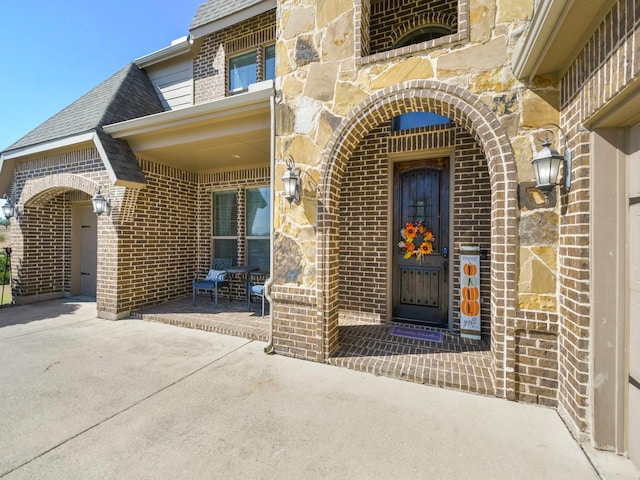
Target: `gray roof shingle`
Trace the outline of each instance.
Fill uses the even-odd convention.
[[[92,130],[105,125],[161,112],[163,108],[147,75],[135,65],[131,63],[113,75],[108,79],[50,118],[10,146],[5,151],[9,151],[67,137]]]
[[[190,30],[197,28],[210,22],[215,21],[254,5],[259,3],[263,0],[208,0],[200,5],[190,25]]]
[[[151,82],[145,73],[135,65],[131,63],[64,109],[47,120],[23,137],[8,147],[5,152],[66,138],[79,134],[95,131],[107,157],[109,164],[115,175],[115,182],[122,181],[143,184],[147,182],[139,166],[134,153],[126,141],[114,139],[102,131],[102,126],[158,113],[164,110]]]

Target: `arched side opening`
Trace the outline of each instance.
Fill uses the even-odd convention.
[[[97,191],[99,183],[80,175],[70,174],[56,174],[25,181],[19,196],[19,226],[12,238],[15,270],[13,276],[17,303],[24,303],[71,295],[97,296],[98,222],[91,205],[91,197]]]
[[[347,163],[364,137],[381,124],[402,113],[421,111],[433,112],[447,117],[471,134],[486,155],[491,192],[491,280],[490,313],[491,346],[495,370],[496,392],[497,396],[510,396],[507,391],[514,391],[513,378],[507,378],[507,373],[513,370],[513,355],[506,347],[508,319],[515,319],[516,297],[516,241],[517,187],[514,157],[504,129],[492,111],[476,96],[462,88],[435,81],[412,81],[382,90],[361,103],[342,123],[333,136],[322,164],[318,216],[318,300],[323,321],[324,357],[328,358],[338,346],[339,285],[340,221],[339,201],[342,181]]]

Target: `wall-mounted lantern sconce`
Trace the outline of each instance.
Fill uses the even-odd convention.
[[[566,192],[570,191],[571,185],[572,153],[568,145],[567,137],[561,127],[555,124],[547,124],[542,127],[553,127],[557,128],[564,138],[564,144],[565,152],[562,154],[552,148],[549,139],[550,132],[555,137],[554,132],[548,128],[543,129],[545,135],[544,139],[540,137],[540,132],[537,136],[543,147],[535,156],[532,161],[537,183],[537,188],[547,196],[559,182],[559,173],[561,164],[563,164],[564,176],[564,185]]]
[[[93,211],[98,217],[104,213],[109,214],[110,205],[110,201],[108,197],[103,197],[101,194],[101,187],[99,187],[97,193],[92,197]]]
[[[295,162],[291,156],[288,156],[285,160],[287,166],[287,170],[284,174],[282,178],[284,189],[284,197],[290,202],[295,201],[295,203],[300,203],[301,177],[301,170],[295,166]]]
[[[15,204],[13,199],[10,195],[6,194],[2,197],[7,201],[2,207],[3,214],[6,219],[9,219],[13,217],[17,217],[18,213],[18,209],[17,204]]]

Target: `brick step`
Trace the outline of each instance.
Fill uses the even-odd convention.
[[[366,342],[373,341],[386,345],[396,353],[400,353],[398,349],[401,347],[409,347],[417,352],[423,350],[445,352],[459,352],[490,351],[490,344],[488,340],[479,341],[462,338],[459,334],[443,331],[443,343],[432,341],[398,336],[390,334],[392,327],[398,324],[389,324],[387,325],[346,325],[340,326],[340,344],[359,342]],[[428,329],[422,328],[422,330],[439,331],[434,329]],[[403,323],[401,327],[407,327]]]
[[[487,342],[470,341],[445,331],[443,343],[388,335],[392,325],[342,325],[340,329],[340,347],[329,360],[330,364],[368,373],[419,383],[493,396],[495,392],[489,347]]]

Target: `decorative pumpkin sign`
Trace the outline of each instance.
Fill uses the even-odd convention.
[[[463,271],[464,275],[471,277],[475,276],[477,272],[477,268],[475,264],[469,263],[465,263],[463,266]]]
[[[480,334],[481,328],[480,313],[481,307],[480,303],[479,280],[479,255],[460,255],[460,292],[461,296],[460,303],[460,322],[461,336],[472,339],[478,340],[482,339]]]
[[[463,300],[477,301],[479,298],[479,289],[476,287],[468,287],[466,286],[462,288],[462,294]]]
[[[461,306],[461,310],[463,314],[470,317],[474,317],[479,315],[480,309],[480,303],[476,300],[463,300]]]

